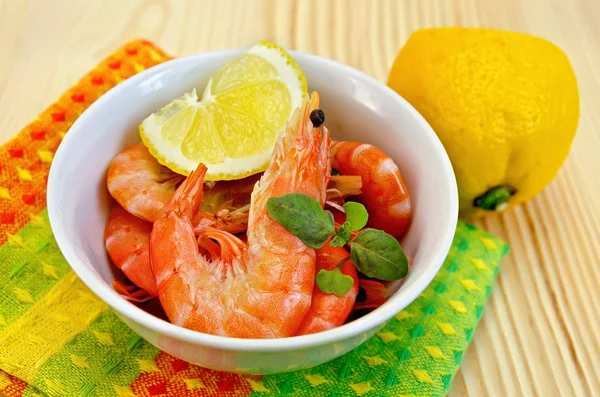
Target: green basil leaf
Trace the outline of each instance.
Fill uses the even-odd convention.
[[[316,282],[320,290],[325,293],[334,294],[341,297],[347,293],[352,288],[354,281],[352,277],[342,274],[338,267],[331,271],[323,269],[318,272],[316,276]]]
[[[295,236],[301,240],[307,245],[314,248],[321,248],[328,239],[335,234],[333,213],[324,210],[318,201],[304,194],[289,194],[281,196],[270,198],[267,202],[266,208],[270,216]]]
[[[351,250],[351,260],[359,271],[370,277],[388,281],[401,279],[408,273],[408,261],[398,241],[390,235],[380,230],[368,228],[360,231],[349,243]]]
[[[338,236],[345,241],[344,242],[348,241],[351,235],[351,225],[349,221],[347,221],[339,227],[337,232],[337,236]]]
[[[342,247],[346,244],[347,240],[345,240],[339,236],[335,236],[330,243],[330,246],[335,247]]]
[[[366,208],[362,204],[355,202],[346,202],[343,206],[346,216],[346,221],[351,224],[351,231],[357,231],[363,228],[367,224],[368,218],[368,214]]]

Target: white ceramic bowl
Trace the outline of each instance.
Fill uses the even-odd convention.
[[[125,81],[104,95],[85,111],[69,131],[56,153],[49,175],[47,194],[47,205],[51,226],[59,247],[71,267],[89,288],[113,309],[123,321],[146,340],[169,354],[198,365],[218,370],[245,373],[264,374],[295,370],[318,365],[348,352],[371,337],[393,316],[410,304],[433,279],[449,250],[457,220],[458,199],[454,174],[446,152],[432,129],[415,109],[386,85],[353,68],[316,56],[295,52],[290,52],[306,75],[310,90],[319,91],[328,126],[334,139],[362,141],[373,144],[387,152],[398,164],[412,197],[414,220],[402,243],[405,252],[414,258],[414,266],[405,281],[392,284],[393,296],[381,307],[360,319],[332,330],[307,336],[266,340],[252,340],[223,337],[200,333],[176,326],[151,315],[125,300],[110,287],[114,278],[104,245],[103,234],[112,201],[105,184],[106,172],[113,157],[126,147],[140,141],[137,126],[147,115],[195,86],[200,93],[208,80],[229,60],[241,54],[245,50],[228,50],[190,56],[170,61],[147,70]]]

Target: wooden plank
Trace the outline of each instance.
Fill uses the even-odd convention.
[[[132,1],[112,0],[77,2],[66,0],[4,1],[0,6],[0,142],[7,140],[48,105],[84,73],[125,40],[142,37],[152,40],[174,55],[185,55],[210,50],[248,46],[261,39],[276,41],[287,47],[318,54],[354,66],[384,81],[397,51],[415,29],[432,26],[485,26],[531,33],[552,40],[568,53],[578,76],[582,102],[581,124],[569,158],[556,180],[534,200],[511,213],[482,220],[477,223],[510,242],[513,251],[504,262],[495,290],[451,391],[450,396],[562,395],[577,396],[600,395],[600,371],[596,360],[600,357],[600,302],[597,297],[600,286],[600,200],[600,163],[597,152],[600,145],[600,68],[600,3],[596,0],[508,0],[502,1],[462,0],[319,0],[278,1],[274,0],[154,1]]]

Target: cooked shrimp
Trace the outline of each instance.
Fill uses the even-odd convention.
[[[208,237],[218,242],[221,248],[220,257],[208,259],[201,255],[190,219],[202,200],[202,181],[206,168],[201,165],[184,182],[167,205],[165,214],[154,225],[150,241],[151,263],[158,287],[158,295],[167,317],[174,324],[205,333],[242,338],[265,338],[294,336],[310,307],[315,275],[315,252],[268,215],[266,204],[269,198],[292,193],[305,194],[324,204],[330,171],[329,158],[330,136],[325,128],[313,128],[309,116],[311,111],[318,106],[318,95],[313,94],[312,99],[297,110],[274,150],[271,163],[252,192],[246,243],[228,232],[211,229],[206,230],[201,237]]]
[[[357,197],[365,206],[369,214],[369,220],[367,226],[382,230],[394,236],[401,236],[409,226],[412,215],[410,196],[397,166],[392,159],[379,149],[372,145],[358,142],[347,142],[343,141],[333,143],[331,149],[331,166],[345,175],[359,175],[362,179],[362,193]]]
[[[125,210],[117,203],[110,214],[105,233],[105,245],[108,253],[116,267],[120,269],[135,285],[128,285],[119,281],[113,282],[113,287],[117,292],[130,301],[144,302],[157,296],[156,285],[150,264],[149,249],[149,242],[153,224],[136,217]],[[208,224],[213,224],[217,227],[221,227],[225,230],[231,230],[236,232],[245,231],[245,224],[226,223],[215,217],[214,223],[210,213],[205,218],[201,218],[202,222],[212,219]],[[205,249],[208,256],[219,251],[219,246],[210,239],[199,239],[198,244]]]
[[[143,220],[131,214],[116,203],[111,211],[105,231],[105,245],[108,253],[115,266],[121,270],[135,284],[153,296],[157,296],[157,289],[150,265],[149,258],[149,239],[152,228],[152,223]],[[121,294],[134,300],[140,300],[139,296],[134,294],[125,286],[118,283],[114,286]]]
[[[116,291],[130,301],[142,302],[151,299],[156,296],[156,289],[149,258],[149,241],[152,228],[152,223],[143,220],[129,213],[117,203],[112,211],[107,224],[105,240],[107,250],[113,261],[136,286],[128,285],[118,281],[113,282],[113,286]],[[210,226],[233,233],[245,232],[247,228],[248,210],[252,189],[260,175],[233,181],[218,182],[205,189],[203,207],[208,211],[198,211],[194,217],[194,225],[198,228]],[[219,248],[217,244],[208,239],[199,239],[199,245],[205,249],[208,255],[213,254]],[[211,211],[218,212],[214,215]]]
[[[349,259],[344,262],[340,268],[341,273],[352,277],[354,281],[352,288],[344,295],[340,297],[336,295],[322,292],[316,284],[313,290],[312,299],[310,308],[299,329],[296,335],[302,335],[320,332],[337,327],[343,324],[352,310],[358,291],[358,281],[356,269],[352,262]],[[316,250],[316,274],[322,269],[329,270],[334,270],[341,261],[350,256],[347,250],[341,247],[331,247],[329,241],[321,248]]]
[[[150,153],[143,143],[139,143],[126,149],[117,155],[113,160],[108,171],[107,182],[108,189],[113,198],[125,209],[130,213],[142,219],[153,222],[162,215],[164,205],[172,196],[177,186],[185,177],[175,173],[159,163]]]

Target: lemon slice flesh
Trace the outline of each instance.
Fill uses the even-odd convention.
[[[300,106],[307,94],[307,82],[301,70],[287,52],[279,46],[266,42],[261,42],[246,53],[226,64],[208,83],[200,101],[195,89],[185,94],[148,116],[139,126],[142,141],[161,164],[180,174],[189,175],[201,161],[207,166],[206,180],[212,181],[238,179],[266,170],[277,138],[296,108]]]

